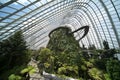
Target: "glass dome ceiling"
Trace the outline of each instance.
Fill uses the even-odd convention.
[[[120,48],[120,1],[118,0],[0,0],[0,41],[6,39],[17,31],[22,30],[26,41],[30,48],[34,49],[38,49],[41,47],[45,47],[49,41],[49,37],[48,36],[51,31],[61,26],[66,26],[70,27],[73,31],[81,27],[86,25],[90,26],[89,32],[88,33],[86,37],[79,41],[81,47],[83,43],[87,48],[90,45],[94,44],[97,48],[103,48],[102,41],[103,43],[103,40],[109,41],[108,42],[111,48]],[[82,34],[80,30],[78,32],[74,34],[76,40],[79,40]]]

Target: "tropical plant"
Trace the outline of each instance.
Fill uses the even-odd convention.
[[[54,57],[52,55],[52,51],[50,49],[46,48],[42,48],[39,53],[38,58],[37,56],[37,61],[39,61],[39,63],[38,65],[41,75],[43,71],[44,70],[48,72],[54,72]]]
[[[42,63],[46,62],[51,55],[51,53],[50,49],[46,48],[45,48],[41,49],[41,51],[39,53],[39,57],[38,55],[37,60],[41,62]]]
[[[107,60],[107,63],[106,68],[109,75],[112,80],[119,80],[120,78],[120,61],[116,60],[111,58],[108,62]]]
[[[1,45],[1,49],[0,52],[4,58],[3,61],[5,58],[6,62],[6,66],[9,66],[7,67],[12,68],[16,65],[20,65],[26,62],[23,61],[25,61],[24,58],[25,60],[27,49],[26,42],[25,42],[21,31],[16,32],[14,35],[11,36],[7,39],[2,41],[0,47]]]
[[[9,80],[22,80],[22,77],[18,75],[12,74],[11,74],[8,79]]]
[[[71,66],[65,65],[61,67],[58,69],[58,74],[64,75],[66,76],[75,77],[73,78],[78,77],[78,73],[77,70],[78,72],[78,67],[76,66]]]
[[[50,39],[46,48],[50,50],[46,50],[43,48],[39,50],[40,52],[39,56],[38,57],[38,61],[40,62],[38,66],[42,66],[38,68],[40,68],[41,71],[43,67],[46,71],[51,73],[50,68],[53,67],[52,70],[55,72],[52,72],[52,73],[69,76],[79,78],[81,78],[85,80],[91,79],[94,80],[104,80],[104,75],[103,77],[102,71],[101,71],[94,67],[98,67],[95,65],[100,65],[95,63],[97,62],[96,59],[98,59],[98,53],[95,49],[95,46],[93,45],[91,45],[91,49],[94,57],[91,57],[90,59],[88,52],[84,46],[83,45],[84,49],[80,48],[79,43],[76,39],[75,39],[73,34],[69,34],[72,32],[71,31],[69,28],[65,27],[66,28],[61,27],[52,31],[49,35]]]
[[[104,75],[105,76],[105,80],[111,80],[110,77],[106,72]]]
[[[30,66],[25,67],[27,68],[22,69],[19,73],[11,74],[8,78],[8,80],[29,80],[30,78],[30,74],[32,74],[36,71],[34,67]]]
[[[96,68],[92,68],[90,69],[89,69],[88,73],[90,77],[94,80],[105,80],[104,76],[102,72]]]
[[[18,68],[18,70],[21,65],[26,66],[28,62],[29,61],[31,56],[31,51],[30,53],[28,49],[27,48],[25,39],[24,41],[24,36],[22,35],[22,31],[19,31],[17,32],[8,38],[0,42],[0,67],[1,65],[0,72],[1,72],[0,75],[3,75],[4,73],[7,74],[6,76],[7,78],[9,73],[10,74],[12,74],[8,72],[12,70],[13,70],[13,73],[15,73],[18,71],[14,72],[16,71],[12,69],[15,69],[16,66],[20,66]]]
[[[27,80],[31,79],[30,78],[30,74],[32,74],[36,71],[34,67],[30,66],[28,66],[28,67],[23,69],[20,73],[23,75],[21,76]]]

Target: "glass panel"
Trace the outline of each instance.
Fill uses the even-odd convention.
[[[9,12],[7,13],[12,13],[16,11],[16,10],[13,9],[8,7],[3,7],[5,8],[0,9],[0,11]]]
[[[0,12],[0,17],[5,17],[9,15],[9,14],[4,13]]]
[[[30,4],[30,2],[26,0],[19,0],[16,2],[22,3],[20,4],[26,5]]]
[[[9,5],[9,6],[19,10],[19,9],[23,8],[23,6],[15,2],[14,3]]]
[[[0,0],[0,5],[3,4],[7,3],[8,2],[12,0]]]

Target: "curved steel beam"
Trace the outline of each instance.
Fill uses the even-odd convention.
[[[115,27],[115,25],[111,16],[108,10],[103,1],[104,0],[99,0],[101,4],[106,12],[110,21],[114,32],[118,43],[120,49],[120,40],[118,36],[119,36],[117,31]]]

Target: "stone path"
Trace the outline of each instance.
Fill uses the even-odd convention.
[[[30,74],[30,80],[45,80],[44,77],[41,76],[39,72],[39,70],[37,66],[37,62],[34,60],[32,58],[28,65],[30,65],[34,67],[36,71],[34,74]]]

